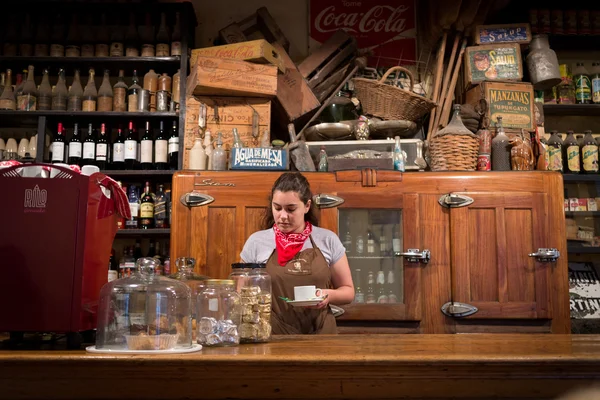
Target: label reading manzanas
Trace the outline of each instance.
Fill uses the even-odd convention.
[[[488,93],[488,99],[490,103],[490,117],[494,122],[498,116],[502,116],[503,120],[504,126],[510,128],[531,129],[532,125],[532,105],[531,92],[520,90],[494,89],[490,89]]]

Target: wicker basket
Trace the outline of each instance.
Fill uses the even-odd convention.
[[[436,105],[433,101],[412,92],[414,81],[411,72],[404,68],[397,66],[389,69],[382,78],[378,81],[374,79],[360,78],[354,78],[355,92],[357,97],[361,102],[365,114],[368,114],[388,120],[398,120],[417,121],[431,111]],[[394,71],[402,71],[409,77],[411,91],[384,83],[388,76]]]
[[[431,171],[475,171],[477,168],[479,149],[479,141],[478,137],[467,129],[462,122],[460,115],[460,105],[455,105],[453,118],[449,124],[443,129],[435,133],[431,139],[429,144],[430,160]]]

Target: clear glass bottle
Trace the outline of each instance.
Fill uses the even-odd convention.
[[[496,134],[492,142],[492,153],[491,157],[492,163],[492,171],[509,171],[512,169],[511,160],[511,147],[508,136],[506,136],[502,123],[502,116],[497,117],[496,130]]]
[[[599,157],[598,155],[599,151],[598,146],[590,130],[586,130],[585,135],[582,142],[581,149],[582,167],[583,173],[588,174],[597,174],[599,170]]]
[[[319,156],[318,171],[321,172],[326,172],[328,171],[328,167],[327,154],[325,148],[325,146],[321,146]]]
[[[180,16],[180,12],[176,12],[175,17],[175,23],[173,27],[173,33],[171,39],[171,56],[181,56],[181,29]]]
[[[65,71],[62,67],[59,71],[57,84],[55,86],[52,92],[52,102],[51,109],[59,111],[67,111],[68,95],[68,91],[66,86]]]
[[[382,304],[386,304],[390,301],[389,300],[387,293],[385,289],[385,275],[383,269],[379,269],[376,280],[377,292],[377,303]]]
[[[372,271],[369,271],[368,276],[367,290],[366,301],[367,304],[372,304],[377,302],[377,299],[375,295],[374,288],[375,281],[374,279],[374,275]]]
[[[132,85],[128,88],[127,95],[128,110],[127,111],[131,112],[135,112],[139,111],[138,104],[138,98],[139,94],[142,89],[140,85],[138,80],[137,71],[133,70]]]
[[[107,23],[106,14],[102,12],[101,19],[101,24],[97,27],[95,48],[94,51],[95,57],[108,57],[110,53],[110,38],[109,29]]]
[[[81,41],[82,37],[79,31],[78,16],[76,13],[71,16],[71,24],[69,27],[68,33],[66,41],[65,53],[66,57],[81,57]]]
[[[356,238],[356,244],[355,251],[356,255],[361,256],[363,255],[364,251],[364,239],[362,234],[358,234]]]
[[[244,146],[239,134],[237,128],[233,128],[232,132],[233,134],[233,142],[232,147],[235,148],[243,148]]]
[[[113,95],[113,90],[110,83],[110,71],[105,69],[103,80],[101,85],[98,91],[97,106],[97,110],[103,112],[113,111],[113,104],[114,100]]]
[[[47,68],[43,72],[43,76],[42,81],[39,87],[37,102],[37,109],[41,111],[50,110],[52,107],[52,89],[49,80],[49,72]]]
[[[6,83],[2,92],[0,96],[0,110],[16,110],[16,101],[12,86],[12,70],[7,68],[6,73]]]
[[[253,263],[232,263],[231,266],[231,271],[227,279],[234,280],[234,287],[237,292],[241,293],[243,287],[246,286],[246,282],[248,275],[252,269]]]
[[[361,269],[357,269],[356,268],[354,276],[355,275],[354,281],[355,285],[355,292],[354,303],[356,303],[360,304],[365,303],[365,295],[363,291],[362,290],[362,283],[361,285],[362,278],[361,273]]]
[[[155,39],[154,34],[154,28],[152,24],[152,17],[150,13],[146,11],[145,18],[145,25],[140,27],[140,38],[142,43],[141,56],[144,57],[155,57],[155,47],[154,43]]]
[[[239,330],[240,339],[242,343],[251,343],[268,342],[271,337],[271,312],[272,290],[271,276],[266,271],[266,264],[255,264],[245,280],[246,285],[241,288],[242,316],[242,321]]]
[[[95,28],[92,14],[86,14],[85,27],[81,31],[81,57],[94,57],[95,51],[95,33],[94,35]]]
[[[124,80],[124,70],[119,70],[119,74],[117,83],[113,86],[113,111],[123,112],[127,111],[127,92],[128,88]]]
[[[205,281],[206,287],[198,296],[197,309],[197,316],[198,320],[197,327],[197,342],[204,346],[231,346],[238,345],[240,341],[241,310],[242,311],[240,295],[234,290],[234,280],[209,279]]]
[[[563,160],[566,161],[563,168],[565,173],[576,174],[580,173],[581,158],[580,155],[580,146],[577,141],[574,135],[574,132],[570,130],[567,133],[567,137],[564,142],[563,147]]]
[[[156,57],[170,57],[170,42],[169,33],[166,21],[166,15],[163,11],[161,14],[161,21],[156,36]]]
[[[223,171],[227,169],[227,156],[225,151],[223,148],[222,133],[218,132],[216,144],[216,148],[214,150],[212,154],[212,169],[218,171]]]
[[[204,149],[206,156],[206,169],[208,170],[212,170],[213,168],[212,164],[213,158],[212,159],[213,151],[213,145],[212,140],[211,133],[210,129],[206,129],[205,134],[203,145],[204,145]]]
[[[85,88],[83,92],[82,105],[82,111],[93,112],[97,111],[97,102],[98,92],[94,81],[95,77],[95,70],[90,68],[88,80]]]
[[[125,55],[128,57],[137,57],[140,55],[139,51],[140,43],[138,31],[136,25],[135,14],[132,12],[130,12],[129,20],[129,24],[126,32],[125,39]]]
[[[68,92],[68,96],[67,111],[82,111],[83,92],[83,88],[81,84],[80,75],[80,71],[76,68],[74,75],[74,79],[72,84]]]
[[[18,97],[18,109],[22,111],[35,111],[37,108],[37,90],[36,85],[34,79],[34,66],[30,65],[28,68],[27,79],[23,86],[23,91],[22,95]]]
[[[394,170],[398,171],[405,172],[405,164],[403,152],[401,146],[401,141],[399,136],[395,136],[395,142],[393,154],[394,161]]]
[[[553,130],[549,139],[548,140],[547,155],[548,153],[548,170],[562,172],[563,170],[563,163],[562,150],[563,142],[559,135],[557,131]]]

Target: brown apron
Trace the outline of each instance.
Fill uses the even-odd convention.
[[[331,275],[329,266],[321,251],[315,244],[311,236],[310,238],[313,247],[300,252],[283,267],[279,265],[276,248],[267,261],[266,269],[272,280],[272,334],[337,334],[337,330],[335,318],[329,307],[322,309],[316,309],[300,307],[293,307],[279,297],[294,299],[294,286],[314,285],[318,288],[329,288],[331,284]]]

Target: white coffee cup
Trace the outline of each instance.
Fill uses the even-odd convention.
[[[294,301],[302,301],[316,298],[322,290],[317,288],[313,284],[308,286],[298,286],[294,287]]]

